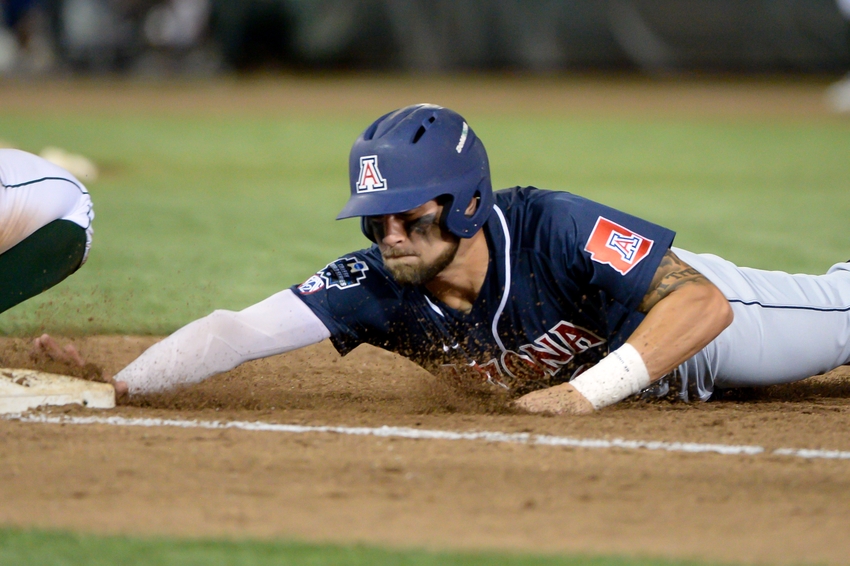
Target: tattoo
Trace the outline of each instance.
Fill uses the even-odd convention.
[[[694,284],[705,285],[710,283],[703,275],[677,257],[672,251],[668,250],[664,256],[652,280],[649,289],[638,308],[639,312],[646,313],[664,298],[677,289],[685,285]]]

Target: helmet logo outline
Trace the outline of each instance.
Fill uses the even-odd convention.
[[[378,155],[360,156],[360,170],[356,187],[358,193],[364,193],[387,190],[387,183],[380,171],[378,164]]]
[[[457,153],[461,153],[466,141],[468,134],[469,127],[464,120],[462,127],[462,132],[458,143],[455,149]]]

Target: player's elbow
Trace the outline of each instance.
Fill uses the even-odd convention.
[[[724,329],[732,324],[734,320],[734,312],[727,298],[724,295],[722,299],[723,325]]]
[[[734,319],[734,313],[728,300],[718,287],[710,283],[704,286],[704,295],[703,299],[705,303],[704,311],[711,321],[713,327],[717,329],[718,334],[732,323]]]

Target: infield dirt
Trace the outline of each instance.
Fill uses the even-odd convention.
[[[291,434],[232,430],[56,425],[0,421],[0,524],[140,535],[275,537],[441,549],[505,549],[514,551],[616,553],[768,563],[845,563],[850,551],[850,462],[771,455],[776,447],[850,450],[850,371],[841,370],[796,384],[737,394],[706,404],[628,402],[588,417],[560,418],[515,414],[498,404],[458,395],[403,358],[366,346],[341,359],[327,342],[304,350],[253,362],[177,393],[143,398],[105,413],[70,407],[48,413],[374,427],[392,425],[438,430],[524,432],[584,438],[616,438],[764,446],[765,453],[754,456],[562,448],[467,441],[385,439],[322,433]],[[157,339],[152,337],[92,337],[72,340],[87,359],[113,374]],[[0,358],[4,365],[56,371],[63,368],[31,359],[27,339],[1,339]]]
[[[48,414],[90,415],[377,427],[385,424],[438,430],[524,432],[586,438],[650,440],[763,446],[765,453],[751,456],[612,449],[599,450],[463,441],[386,439],[322,433],[290,434],[233,430],[54,425],[0,420],[0,524],[140,535],[274,537],[440,549],[504,549],[512,551],[614,553],[761,563],[848,563],[850,548],[850,460],[806,459],[771,454],[778,447],[850,451],[850,367],[788,386],[738,392],[706,404],[627,402],[587,417],[561,418],[515,414],[498,402],[460,395],[401,358],[366,346],[341,359],[327,342],[304,350],[253,362],[180,392],[137,399],[106,413],[73,407],[49,410]],[[449,106],[470,96],[469,83],[388,81],[384,90],[365,80],[338,90],[321,81],[260,81],[249,83],[223,82],[202,88],[189,84],[137,84],[61,83],[62,98],[40,84],[3,84],[0,103],[9,112],[139,111],[162,112],[309,112],[316,108],[382,108],[436,97]],[[615,89],[604,81],[515,81],[475,90],[477,104],[494,111],[523,104],[528,112],[596,112],[768,118],[831,119],[822,105],[822,84],[704,82],[658,85],[645,81],[624,82]],[[159,338],[126,336],[90,336],[70,339],[87,360],[110,375],[118,371]],[[64,372],[67,368],[31,359],[28,338],[4,338],[0,340],[0,365]]]

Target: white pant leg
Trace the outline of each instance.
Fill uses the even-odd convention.
[[[791,382],[826,372],[850,361],[850,263],[838,263],[823,275],[809,275],[741,268],[716,256],[696,254],[676,249],[677,255],[715,283],[729,300],[734,314],[734,322],[703,350],[679,367],[679,373],[691,396],[705,401],[715,388],[762,386]]]
[[[35,155],[15,149],[0,149],[0,253],[7,251],[50,222],[61,219],[76,223],[86,230],[87,240],[83,263],[87,257],[93,235],[92,222],[94,215],[91,199],[85,187],[67,171]]]

